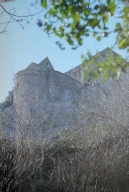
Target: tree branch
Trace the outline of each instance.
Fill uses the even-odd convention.
[[[3,5],[2,6],[0,2],[0,6],[2,10],[1,14],[0,12],[0,17],[2,17],[3,13],[5,13],[10,17],[9,21],[0,23],[0,24],[4,24],[2,25],[6,24],[3,30],[0,31],[1,34],[7,34],[7,31],[6,30],[8,26],[11,22],[17,22],[22,28],[23,26],[21,23],[21,22],[26,21],[28,25],[29,21],[27,21],[27,18],[32,17],[38,15],[43,12],[43,9],[40,11],[36,13],[32,14],[28,13],[30,14],[24,15],[17,15],[14,13],[9,12],[11,11],[7,11]]]

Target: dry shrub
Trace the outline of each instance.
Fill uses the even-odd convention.
[[[129,168],[128,164],[129,160],[129,138],[125,135],[110,135],[96,138],[92,136],[92,140],[89,146],[88,134],[89,132],[87,130],[87,138],[84,133],[84,126],[79,133],[77,129],[71,129],[59,132],[55,138],[50,138],[49,140],[45,140],[45,143],[38,143],[28,139],[26,140],[20,140],[15,141],[10,139],[1,141],[2,153],[1,166],[3,162],[6,164],[5,169],[6,175],[2,172],[3,177],[1,188],[5,192],[9,192],[13,191],[20,192],[24,191],[25,192],[82,192],[124,192],[129,191]],[[11,164],[7,163],[11,160]],[[80,141],[80,146],[78,145]],[[9,184],[8,179],[10,182]],[[1,168],[2,171],[2,165]]]
[[[112,135],[101,137],[101,141],[100,139],[93,140],[86,148],[86,142],[88,145],[89,141],[82,142],[83,139],[86,138],[84,135],[79,138],[79,134],[76,129],[74,131],[72,135],[68,137],[68,133],[72,133],[73,130],[61,131],[59,136],[45,144],[47,145],[46,149],[44,153],[44,160],[41,166],[31,175],[30,179],[20,185],[18,191],[53,192],[77,191],[82,192],[101,192],[99,191],[106,192],[124,192],[129,191],[129,183],[128,185],[129,175],[128,177],[129,169],[128,165],[129,159],[129,140],[127,136]],[[77,138],[80,139],[80,146],[75,142]]]
[[[92,191],[97,192],[103,191],[104,192],[108,191],[109,192],[119,192],[117,191],[124,192],[129,191],[129,182],[128,184],[129,176],[129,169],[128,165],[129,159],[129,147],[128,149],[129,139],[126,137],[123,138],[118,137],[114,138],[106,138],[97,143],[92,143],[92,145],[86,149],[79,148],[72,146],[61,146],[55,149],[51,148],[50,151],[47,151],[42,168],[42,178],[45,184],[41,191],[56,191],[63,192],[67,191],[92,192]]]
[[[14,163],[15,153],[16,153],[13,145],[12,144],[11,140],[8,138],[9,139],[1,138],[0,139],[0,191],[3,192],[8,192],[13,191],[13,190],[15,183],[16,177],[15,179],[15,174]]]
[[[4,192],[25,191],[31,190],[31,186],[30,185],[32,181],[32,177],[42,164],[44,157],[44,147],[43,143],[37,143],[28,139],[29,140],[19,140],[13,138],[15,137],[10,138],[8,137],[4,137],[6,138],[1,138],[0,143],[1,143],[0,152],[0,170],[1,174],[0,181],[1,182],[0,187],[0,191]],[[21,190],[21,186],[24,186],[24,190]],[[28,184],[26,186],[25,182],[26,183]]]

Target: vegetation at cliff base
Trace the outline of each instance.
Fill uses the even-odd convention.
[[[47,141],[41,145],[37,144],[33,141],[26,140],[18,141],[11,139],[7,139],[1,138],[0,143],[1,143],[0,148],[1,157],[0,162],[0,170],[1,174],[0,181],[0,192],[26,192],[30,191],[37,192],[67,192],[65,191],[71,192],[76,191],[85,192],[83,191],[92,192],[92,191],[99,192],[101,191],[106,192],[119,192],[117,191],[125,192],[129,192],[129,182],[128,184],[129,174],[128,164],[129,158],[129,140],[127,136],[123,135],[119,136],[117,135],[106,137],[102,137],[101,140],[92,140],[89,146],[83,148],[81,143],[83,138],[81,136],[79,141],[82,147],[77,146],[75,140],[76,130],[74,130],[72,140],[68,141],[69,140],[65,134],[66,133],[61,133],[62,139],[57,140],[53,141]]]
[[[0,103],[0,109],[4,109],[4,108],[8,107],[13,104],[13,91],[14,90],[10,91],[9,90],[8,95],[3,102]]]

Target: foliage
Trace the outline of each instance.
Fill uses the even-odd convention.
[[[69,0],[67,1],[63,0],[51,1],[50,5],[47,0],[41,0],[41,5],[46,9],[46,13],[44,16],[46,20],[43,27],[45,31],[49,34],[53,33],[57,36],[61,38],[65,37],[65,38],[69,45],[74,46],[81,46],[83,43],[83,38],[90,36],[90,34],[100,42],[103,38],[107,37],[112,33],[116,33],[116,45],[121,49],[126,49],[127,53],[129,52],[129,8],[128,3],[124,0],[122,2],[124,8],[121,7],[121,9],[118,14],[119,14],[119,19],[115,27],[112,31],[108,28],[108,22],[112,16],[113,18],[117,10],[117,1],[113,0],[97,1],[92,1],[80,0],[82,1],[74,0]],[[115,66],[112,60],[112,55],[108,62],[104,63],[100,63],[96,67],[97,70],[93,73],[93,69],[92,64],[89,68],[90,73],[90,77],[102,76],[104,80],[108,77],[112,77],[111,75],[111,71],[114,73],[113,77],[118,77],[117,74],[120,70],[124,72],[127,66],[127,62],[123,63],[120,57],[117,58],[117,61],[115,61]],[[87,52],[88,59],[82,54],[83,65],[85,61],[86,68],[88,61],[90,65],[90,62],[88,60],[91,55],[90,51]]]
[[[2,103],[0,103],[0,109],[3,109],[10,106],[11,104],[12,106],[13,100],[13,91],[14,90],[10,91],[9,90],[8,95]]]
[[[84,57],[82,54],[82,65],[84,72],[84,74],[85,78],[89,79],[93,77],[101,77],[103,81],[106,81],[106,79],[112,77],[110,78],[114,79],[119,76],[120,73],[121,75],[121,71],[124,72],[125,72],[127,67],[128,67],[129,63],[120,56],[116,56],[115,58],[112,51],[109,51],[109,55],[104,59],[101,61],[97,62],[98,59],[99,61],[99,54],[93,57],[89,51],[87,53],[87,57]]]

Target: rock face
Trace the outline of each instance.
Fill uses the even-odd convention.
[[[31,63],[26,69],[19,72],[14,76],[15,82],[15,86],[13,96],[13,105],[8,108],[4,109],[1,113],[1,123],[7,128],[8,126],[8,133],[11,128],[20,133],[21,129],[25,134],[33,132],[41,131],[41,134],[49,133],[47,132],[50,130],[52,134],[55,130],[77,126],[85,126],[88,122],[88,114],[90,110],[95,107],[91,106],[89,101],[93,102],[94,99],[95,102],[102,103],[103,98],[108,98],[107,93],[104,94],[104,90],[110,89],[112,83],[113,87],[114,86],[112,82],[108,82],[105,86],[100,79],[97,79],[97,84],[85,86],[86,81],[82,75],[83,71],[81,65],[63,74],[63,73],[54,70],[54,69],[48,58],[45,58],[40,64]],[[112,50],[107,48],[96,55],[96,62],[102,61],[104,58],[105,60]],[[114,58],[118,55],[113,51]],[[97,93],[100,93],[100,89],[103,90],[101,95]],[[108,85],[108,89],[104,88]],[[109,92],[111,92],[112,88],[111,89]]]

